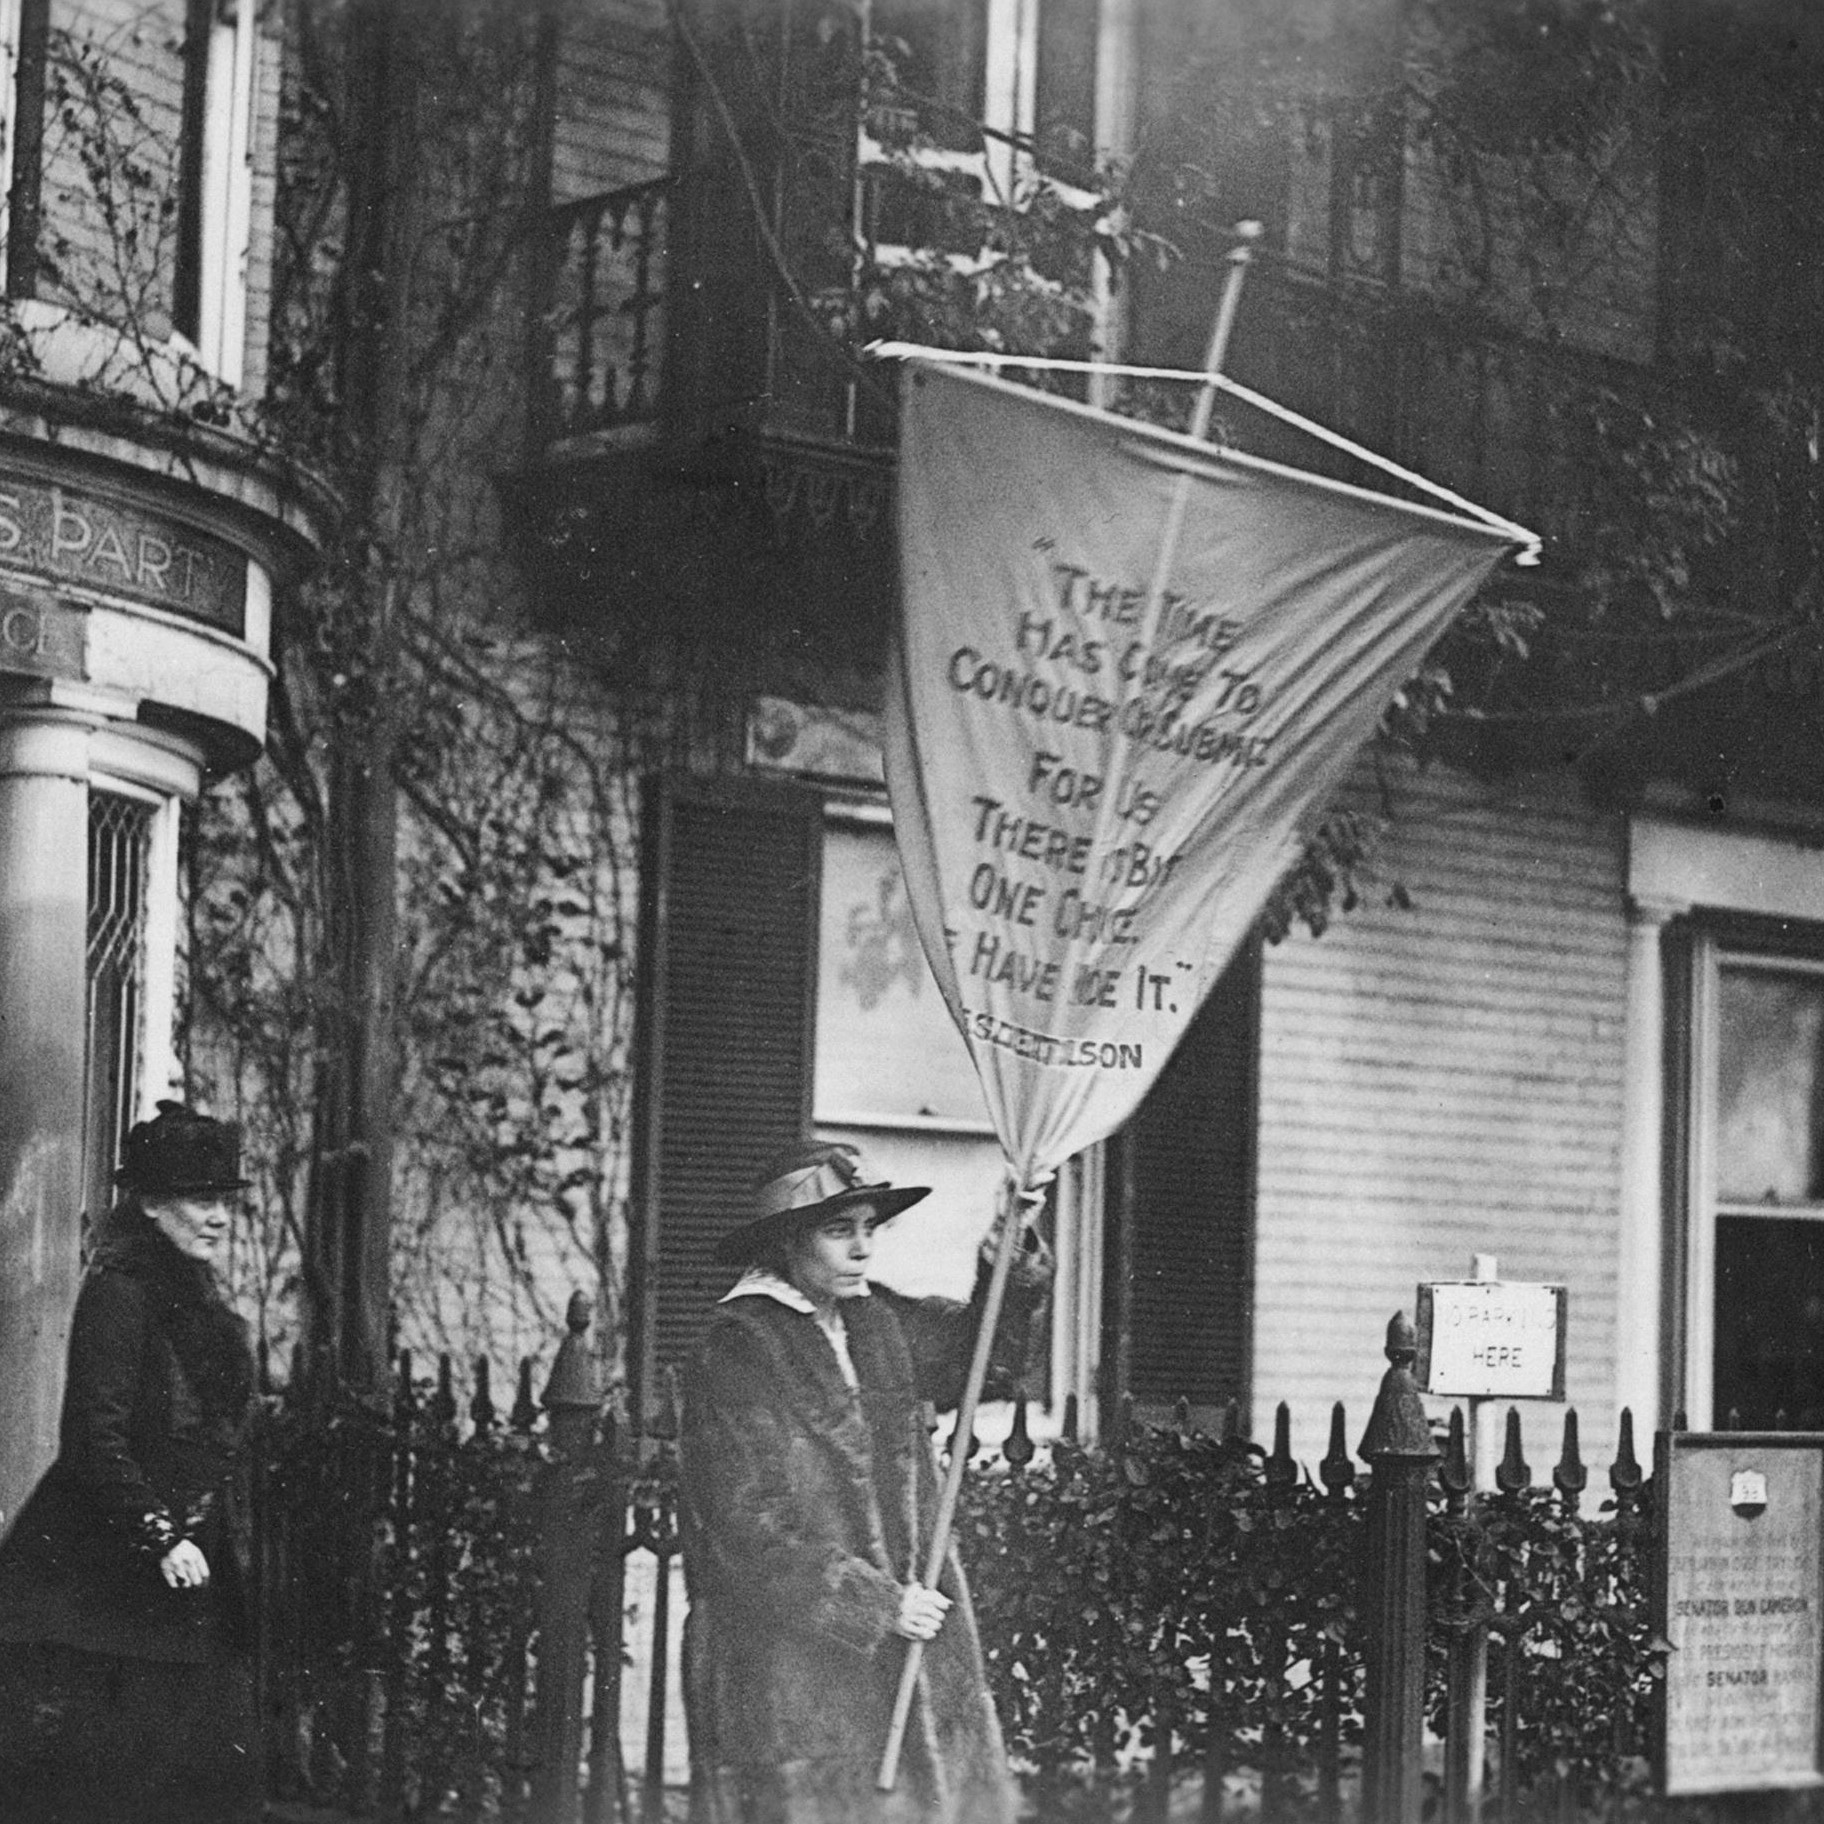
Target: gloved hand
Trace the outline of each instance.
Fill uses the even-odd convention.
[[[1008,1288],[1031,1294],[1039,1294],[1048,1290],[1055,1275],[1055,1259],[1051,1247],[1036,1227],[1022,1216],[1023,1230],[1010,1264]],[[983,1272],[990,1271],[998,1248],[1003,1214],[992,1223],[981,1245],[980,1265]]]

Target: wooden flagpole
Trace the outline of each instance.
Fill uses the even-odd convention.
[[[949,1539],[967,1465],[969,1443],[1013,1259],[1025,1226],[1022,1211],[1023,1187],[1009,1179],[1002,1215],[1000,1231],[968,1376],[958,1409],[949,1464],[935,1519],[921,1581],[928,1588],[936,1589],[948,1553]],[[891,1791],[895,1785],[901,1751],[922,1662],[924,1642],[909,1641],[877,1780],[879,1791]]]
[[[1013,1259],[1024,1225],[1021,1209],[1025,1186],[1010,1181],[996,1250],[968,1376],[958,1409],[950,1460],[933,1527],[922,1583],[934,1589],[943,1570],[967,1461],[969,1443]],[[1188,433],[1199,441],[1207,438],[1218,389],[1212,378],[1223,370],[1247,267],[1263,229],[1257,221],[1243,221],[1237,225],[1225,283],[1204,361],[1204,374],[1212,376],[1199,390]],[[890,1792],[895,1786],[910,1711],[922,1665],[924,1642],[910,1641],[877,1777],[877,1789]],[[1170,577],[1191,489],[1191,475],[1178,477],[1168,511],[1149,600],[1156,603]]]
[[[1263,231],[1261,223],[1249,220],[1236,224],[1236,239],[1229,255],[1229,269],[1202,367],[1208,378],[1199,390],[1187,434],[1200,442],[1207,439],[1218,391],[1214,378],[1223,371],[1247,267]],[[1174,486],[1148,599],[1149,615],[1163,594],[1174,565],[1193,480],[1189,473],[1180,473]]]

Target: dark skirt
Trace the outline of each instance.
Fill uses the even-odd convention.
[[[103,1655],[57,1644],[0,1642],[0,1824],[256,1824],[261,1815],[262,1767],[251,1663],[239,1654],[196,1663]]]

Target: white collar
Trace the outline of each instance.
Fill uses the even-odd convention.
[[[786,1279],[763,1267],[755,1266],[749,1268],[735,1286],[717,1302],[724,1304],[740,1297],[758,1296],[769,1297],[795,1312],[815,1317],[819,1316],[817,1307],[802,1291]]]

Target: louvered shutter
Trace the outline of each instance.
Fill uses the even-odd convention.
[[[774,790],[671,785],[656,791],[647,817],[634,1200],[636,1235],[630,1302],[630,1366],[642,1390],[655,1387],[654,1370],[683,1363],[732,1275],[712,1259],[716,1241],[739,1220],[751,1182],[768,1159],[808,1132],[815,975],[815,918],[820,868],[820,804],[814,796],[785,787]]]
[[[1186,1398],[1198,1409],[1218,1408],[1232,1399],[1247,1403],[1250,1358],[1257,1103],[1259,951],[1251,945],[1232,962],[1118,1143],[1114,1184],[1117,1249],[1114,1358],[1121,1387],[1148,1408]]]

